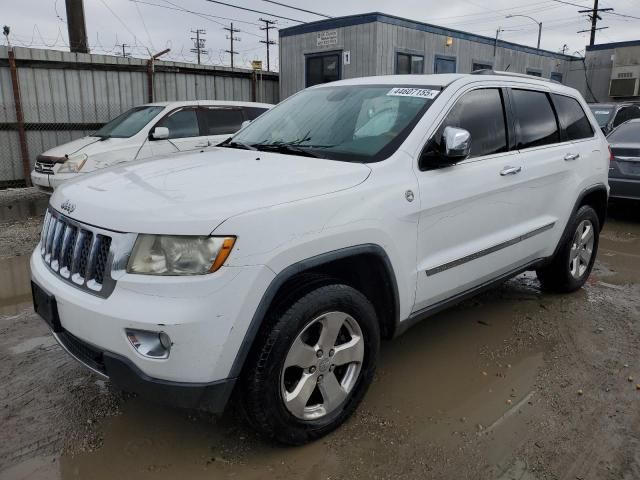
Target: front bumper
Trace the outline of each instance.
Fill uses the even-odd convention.
[[[41,189],[50,193],[56,188],[67,181],[78,177],[81,173],[55,174],[49,174],[32,171],[31,174],[31,180],[33,185]]]
[[[629,199],[640,200],[640,179],[629,179],[613,178],[609,177],[610,193],[610,197],[614,198]]]
[[[214,413],[222,413],[234,389],[236,379],[228,379],[207,383],[191,383],[175,382],[157,379],[148,376],[138,368],[127,358],[110,352],[104,351],[81,340],[66,331],[52,332],[55,338],[65,351],[76,360],[103,378],[108,378],[114,385],[123,390],[137,394],[146,399],[181,408],[204,410]]]
[[[32,281],[55,298],[62,331],[67,333],[67,344],[81,345],[85,353],[92,349],[103,361],[99,369],[66,346],[71,354],[91,369],[110,378],[123,389],[133,391],[165,403],[177,403],[166,399],[184,396],[184,402],[190,406],[203,403],[219,407],[218,400],[227,398],[235,380],[230,374],[232,366],[240,350],[251,319],[264,292],[275,275],[266,266],[223,267],[214,274],[190,277],[157,277],[115,273],[116,286],[108,298],[101,298],[74,287],[51,272],[44,262],[38,246],[31,258]],[[132,346],[126,336],[125,329],[165,332],[171,337],[172,345],[169,357],[165,359],[144,357]],[[65,347],[65,339],[59,336],[59,340]]]

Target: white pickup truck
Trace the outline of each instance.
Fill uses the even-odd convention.
[[[409,75],[362,78],[312,87],[293,96],[263,115],[218,148],[181,156],[180,163],[168,158],[124,163],[62,186],[52,195],[40,242],[31,259],[35,310],[46,320],[60,344],[76,359],[124,390],[180,406],[221,412],[233,395],[255,428],[278,441],[297,445],[319,438],[338,426],[354,411],[373,379],[382,338],[390,338],[437,311],[526,270],[536,270],[543,288],[561,293],[582,287],[593,266],[608,199],[609,146],[584,100],[576,90],[538,78],[493,72],[486,74]]]

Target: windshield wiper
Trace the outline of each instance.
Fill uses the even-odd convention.
[[[309,150],[303,146],[298,145],[289,143],[273,143],[271,144],[254,144],[255,149],[263,151],[272,151],[280,153],[291,154],[296,154],[309,157],[316,158],[325,158]]]
[[[221,147],[233,148],[249,150],[255,151],[258,149],[253,146],[248,144],[246,144],[241,142],[231,141],[231,137],[230,137],[225,140],[216,146]]]

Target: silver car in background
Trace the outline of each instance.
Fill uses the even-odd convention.
[[[627,199],[640,200],[640,117],[626,122],[617,127],[609,134],[607,138],[611,146],[612,154],[612,158],[609,171],[610,197]]]

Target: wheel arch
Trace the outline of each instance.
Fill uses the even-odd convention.
[[[393,267],[385,250],[377,244],[364,244],[342,248],[299,261],[281,271],[270,283],[258,304],[229,373],[229,378],[239,377],[261,329],[270,312],[286,301],[291,299],[291,293],[294,285],[298,296],[321,284],[322,280],[309,280],[314,273],[317,278],[335,279],[355,288],[365,295],[373,304],[377,314],[383,338],[389,338],[393,336],[399,317],[400,302],[396,277]],[[296,280],[303,280],[307,285],[301,285]]]

